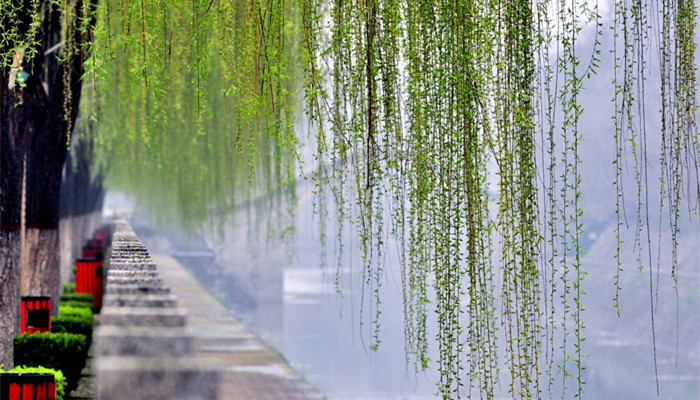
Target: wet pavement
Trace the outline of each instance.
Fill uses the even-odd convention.
[[[186,308],[188,317],[187,325],[197,339],[198,350],[196,356],[199,361],[215,365],[219,369],[221,385],[219,395],[221,400],[264,400],[268,399],[291,400],[315,400],[324,398],[299,375],[278,352],[266,346],[198,283],[196,279],[180,264],[173,258],[163,254],[153,254],[152,257],[158,267],[159,274],[177,297],[179,307]]]

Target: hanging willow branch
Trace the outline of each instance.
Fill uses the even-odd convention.
[[[318,208],[324,224],[329,207],[324,198],[334,200],[338,230],[336,291],[343,289],[344,231],[355,229],[362,250],[363,312],[371,322],[369,348],[380,345],[381,299],[388,243],[398,243],[404,301],[406,352],[419,370],[431,367],[430,345],[437,344],[440,396],[494,398],[503,386],[516,398],[547,398],[581,396],[585,366],[583,297],[581,177],[581,92],[599,64],[600,17],[594,4],[581,0],[301,0],[145,0],[100,2],[92,59],[88,63],[95,86],[100,163],[115,163],[108,184],[147,196],[164,219],[172,209],[191,230],[207,221],[225,221],[233,208],[273,192],[267,203],[281,220],[289,221],[301,156],[298,142],[311,142]],[[671,275],[678,280],[678,243],[685,212],[696,213],[700,196],[695,68],[695,3],[688,0],[616,0],[612,25],[615,92],[613,118],[617,246],[614,301],[619,313],[625,226],[632,225],[639,266],[649,269],[651,319],[654,323],[663,224],[670,226]],[[13,23],[20,14],[15,1],[0,0],[0,59],[5,70],[11,69],[18,50],[34,39],[20,36]],[[647,127],[650,66],[658,66],[661,128],[660,149],[651,149],[652,130]],[[308,141],[296,126],[303,107],[316,137]],[[82,45],[70,34],[64,43],[66,59]],[[81,28],[68,11],[71,0],[59,2],[72,30]],[[647,165],[657,154],[661,168],[656,177]],[[647,200],[652,189],[662,197],[658,209]],[[594,42],[593,50],[583,50],[581,37]],[[635,178],[632,185],[624,185],[628,166]],[[430,319],[435,318],[438,332],[429,331]],[[654,229],[659,231],[654,255]]]

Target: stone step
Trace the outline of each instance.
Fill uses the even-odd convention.
[[[156,265],[152,261],[148,262],[120,262],[110,261],[109,270],[112,271],[137,271],[157,271]]]
[[[196,359],[189,358],[185,359],[180,358],[164,357],[153,358],[112,356],[98,358],[96,366],[100,377],[99,388],[99,400],[132,400],[136,399],[163,400],[212,400],[218,398],[219,382],[219,373],[216,368],[203,364]]]
[[[113,294],[116,295],[160,295],[166,295],[170,293],[170,287],[151,287],[135,285],[122,285],[118,286],[108,285],[105,292],[109,295]]]
[[[195,353],[195,337],[191,331],[185,328],[174,328],[132,327],[110,326],[103,325],[99,327],[96,333],[97,340],[96,349],[97,357],[114,356],[164,357],[179,357],[190,356]]]
[[[135,285],[141,287],[147,287],[158,288],[167,286],[163,280],[159,278],[151,277],[139,277],[133,276],[131,277],[108,277],[107,281],[107,285],[118,286],[126,286]]]
[[[177,300],[175,296],[171,294],[106,294],[103,299],[103,307],[111,308],[112,307],[128,307],[147,308],[151,307],[162,308],[177,308]]]
[[[107,279],[114,278],[139,277],[144,277],[156,278],[159,276],[158,271],[154,270],[118,270],[110,269],[107,273]]]
[[[145,327],[185,327],[187,318],[186,313],[183,309],[178,308],[172,309],[150,308],[129,308],[103,307],[101,314],[101,323],[103,326],[112,325],[126,327],[134,327],[138,326]]]

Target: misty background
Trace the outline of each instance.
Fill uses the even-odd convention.
[[[435,369],[417,373],[404,354],[403,298],[395,244],[388,242],[387,268],[381,289],[382,313],[379,349],[369,350],[371,339],[369,294],[365,292],[356,238],[348,228],[337,235],[332,205],[328,211],[326,242],[320,242],[319,224],[321,216],[314,209],[313,183],[301,179],[297,186],[298,201],[294,211],[295,236],[288,242],[276,236],[283,227],[274,226],[270,215],[255,209],[232,210],[235,223],[190,237],[177,232],[174,226],[157,226],[137,201],[125,194],[109,192],[105,202],[105,214],[117,212],[128,219],[141,239],[155,252],[168,252],[189,268],[192,274],[242,321],[287,358],[291,365],[331,399],[434,399],[438,375]],[[668,215],[652,229],[650,249],[635,249],[635,180],[630,158],[625,166],[626,222],[619,236],[626,245],[622,251],[621,300],[622,315],[618,316],[612,300],[615,296],[616,201],[612,101],[614,93],[612,61],[609,39],[601,44],[601,65],[596,76],[587,81],[580,100],[585,110],[580,124],[583,140],[580,144],[583,226],[584,308],[585,385],[582,397],[592,399],[659,399],[700,400],[700,227],[688,208],[682,209],[678,252],[678,298],[671,278]],[[658,148],[660,137],[657,112],[660,108],[654,66],[650,64],[646,108],[650,117],[646,128],[649,148]],[[659,205],[659,154],[650,153],[646,160],[649,171],[649,207],[653,214]],[[346,260],[338,274],[335,257],[338,238],[345,244]],[[654,307],[657,372],[655,371],[650,309]],[[610,8],[600,2],[605,29],[610,25]],[[501,397],[507,397],[507,378],[503,375]],[[644,269],[638,270],[638,254],[642,255]],[[650,272],[647,253],[652,255],[652,267]],[[657,240],[658,228],[665,239]],[[660,391],[657,397],[656,378]],[[584,47],[593,45],[582,41]]]

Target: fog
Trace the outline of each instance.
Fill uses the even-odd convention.
[[[201,232],[193,238],[174,233],[173,227],[154,228],[148,224],[147,211],[139,210],[130,221],[140,236],[176,256],[199,280],[267,343],[280,351],[299,372],[330,399],[433,399],[439,374],[433,369],[418,373],[404,352],[403,298],[395,244],[388,241],[385,272],[380,293],[382,312],[378,351],[369,350],[373,343],[373,297],[363,282],[356,236],[347,226],[337,237],[332,204],[328,213],[326,242],[320,242],[319,221],[311,182],[301,180],[297,187],[298,202],[293,214],[295,234],[286,241],[275,236],[284,228],[267,213],[243,209],[234,212],[223,231]],[[613,94],[611,58],[604,43],[598,75],[587,83],[581,102],[585,110],[581,122],[582,223],[584,227],[582,269],[587,274],[583,281],[585,373],[584,399],[663,399],[696,400],[700,398],[700,230],[696,216],[692,221],[684,210],[678,247],[678,298],[671,278],[668,215],[661,225],[662,241],[652,229],[650,248],[642,251],[644,269],[638,270],[638,251],[635,247],[634,177],[629,158],[625,168],[626,220],[621,233],[623,270],[621,277],[621,316],[613,306],[616,244],[614,144],[611,105]],[[660,140],[658,119],[651,117],[646,127],[650,148]],[[649,179],[649,206],[653,213],[659,202],[657,176]],[[652,89],[645,103],[651,116],[661,107]],[[645,162],[652,174],[659,171],[659,155],[651,152]],[[111,193],[106,201],[108,210],[120,207],[126,200]],[[338,239],[345,245],[345,257],[338,268],[336,260]],[[502,375],[500,397],[510,398],[506,391],[508,377]],[[651,77],[647,85],[651,88],[658,84]],[[655,307],[653,332],[651,306]],[[131,204],[121,211],[131,212]],[[429,335],[434,338],[437,332],[434,328]],[[433,360],[438,359],[433,347]]]
[[[298,186],[300,196],[295,215],[296,235],[291,241],[285,242],[271,234],[268,216],[243,210],[223,232],[191,238],[175,233],[173,229],[157,229],[144,223],[149,217],[137,212],[131,219],[135,230],[150,247],[170,252],[191,270],[194,276],[267,343],[282,353],[296,370],[330,399],[434,399],[438,374],[434,369],[417,373],[404,352],[403,298],[395,250],[389,242],[386,270],[380,295],[382,311],[378,351],[372,351],[372,296],[363,284],[358,254],[350,250],[357,239],[347,232],[342,238],[349,252],[339,276],[333,256],[337,238],[330,236],[324,245],[319,241],[318,216],[314,211],[311,183],[303,183]],[[632,251],[625,254],[627,263],[623,272],[621,304],[623,311],[619,319],[612,302],[615,292],[613,278],[615,274],[613,220],[603,224],[589,217],[583,224],[596,227],[587,231],[583,269],[588,274],[583,281],[585,314],[584,371],[584,398],[603,399],[657,399],[649,301],[655,301],[656,350],[660,398],[696,400],[700,395],[700,275],[695,260],[700,259],[698,229],[684,231],[680,243],[678,326],[676,322],[676,301],[669,270],[659,270],[658,293],[650,292],[648,271],[637,271]],[[508,377],[501,373],[501,398],[510,398],[506,392]],[[111,193],[107,199],[107,208],[115,202]],[[433,326],[429,334],[433,339],[438,332]],[[320,265],[325,251],[327,266]],[[334,225],[328,220],[329,233]]]

